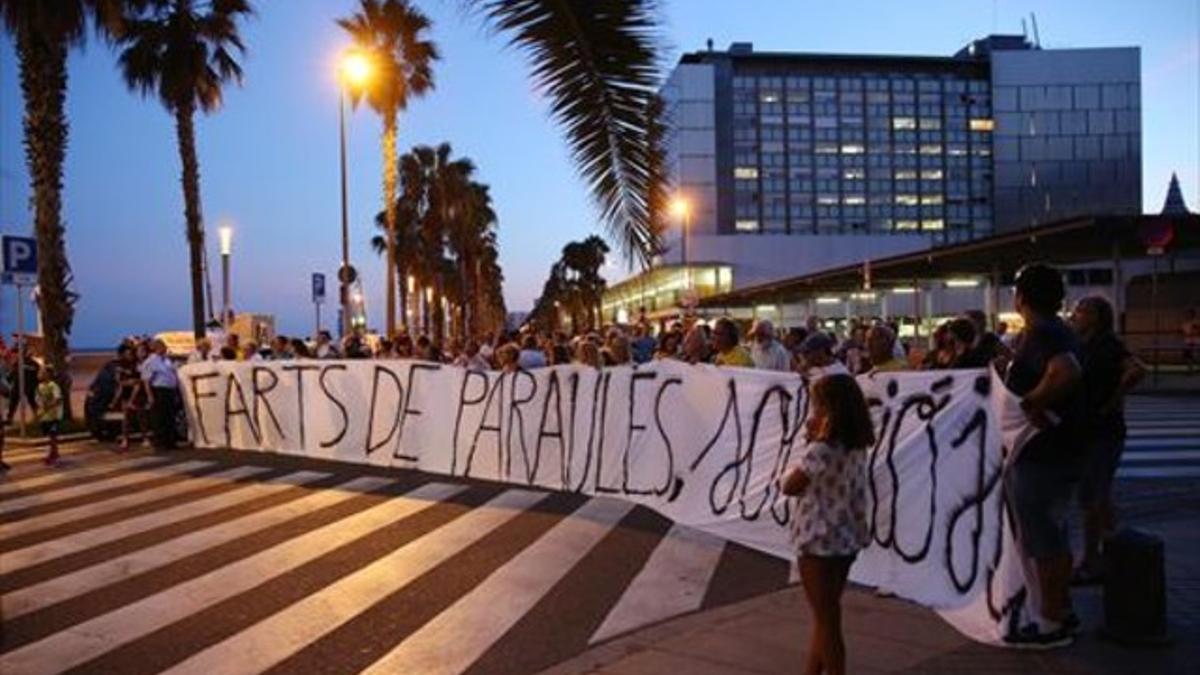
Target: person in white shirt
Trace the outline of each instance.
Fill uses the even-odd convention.
[[[546,357],[543,351],[538,348],[537,338],[532,333],[523,337],[522,344],[518,357],[517,364],[520,369],[527,370],[538,368],[547,367],[547,362]]]
[[[476,372],[484,372],[490,370],[490,362],[481,355],[478,343],[473,340],[468,340],[463,350],[455,359],[454,365]]]
[[[153,437],[153,443],[156,450],[173,450],[176,446],[175,420],[179,405],[179,378],[174,364],[167,355],[166,343],[157,338],[151,344],[153,352],[140,366],[140,373],[150,392],[150,420]]]
[[[757,369],[784,371],[791,371],[791,357],[787,349],[776,339],[774,327],[770,321],[764,319],[756,322],[751,331],[752,344],[751,349],[751,356]]]
[[[334,359],[341,357],[333,343],[331,334],[328,330],[323,330],[318,333],[314,352],[316,359]]]

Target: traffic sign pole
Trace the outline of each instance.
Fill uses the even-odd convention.
[[[27,403],[25,399],[26,386],[25,379],[25,351],[26,347],[23,299],[23,288],[22,284],[16,284],[16,307],[18,338],[18,361],[17,365],[18,381],[18,391],[14,393],[17,397],[19,414],[19,433],[22,438],[25,436],[27,413],[26,409]]]

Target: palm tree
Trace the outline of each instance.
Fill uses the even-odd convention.
[[[360,0],[360,12],[336,22],[349,33],[358,48],[370,58],[375,69],[372,84],[361,91],[351,91],[351,102],[356,105],[364,95],[369,105],[383,117],[382,151],[383,155],[383,195],[385,212],[387,261],[386,326],[388,334],[394,331],[397,281],[396,239],[400,238],[396,210],[399,169],[397,154],[397,119],[399,112],[406,109],[410,98],[420,97],[433,88],[432,63],[439,58],[435,44],[423,36],[432,27],[429,19],[406,0]]]
[[[201,208],[198,159],[195,142],[194,116],[197,110],[208,114],[219,109],[222,101],[222,86],[231,81],[241,82],[242,70],[233,53],[245,52],[236,21],[254,13],[247,0],[150,0],[147,11],[136,13],[127,19],[116,40],[123,49],[118,60],[128,87],[145,95],[155,94],[175,119],[177,141],[180,153],[191,281],[193,331],[198,339],[205,334],[203,267],[205,240]]]
[[[63,165],[67,147],[69,127],[65,112],[65,102],[68,83],[67,57],[70,49],[84,43],[89,17],[99,31],[106,33],[118,28],[123,9],[141,4],[132,0],[0,0],[0,18],[4,28],[14,39],[19,65],[19,78],[24,101],[23,131],[27,166],[31,181],[34,230],[39,250],[37,275],[46,360],[69,388],[67,360],[76,296],[71,290],[72,275],[65,248],[65,230],[61,215],[62,201]]]
[[[553,118],[563,127],[580,173],[589,185],[610,234],[627,256],[646,264],[659,249],[661,224],[655,214],[665,182],[661,133],[655,133],[661,111],[655,92],[660,78],[657,0],[566,2],[559,0],[469,0],[495,27],[509,34],[511,43],[522,49],[532,63],[534,80],[550,99]]]

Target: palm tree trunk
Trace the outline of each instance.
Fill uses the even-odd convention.
[[[409,334],[412,335],[412,326],[408,325],[410,322],[408,308],[407,274],[400,274],[401,270],[397,270],[399,278],[399,305],[400,319]]]
[[[395,316],[397,285],[396,235],[397,221],[398,162],[397,147],[397,116],[395,110],[389,110],[384,115],[384,126],[382,145],[384,174],[383,187],[385,204],[386,244],[386,312],[385,335],[394,335],[396,325]]]
[[[68,393],[66,414],[70,417],[70,374],[68,368],[68,338],[73,320],[74,298],[69,288],[71,273],[65,250],[64,227],[61,218],[62,174],[69,129],[64,110],[67,85],[67,50],[65,45],[48,43],[29,29],[17,30],[17,45],[21,87],[25,102],[24,137],[27,164],[33,191],[34,228],[38,249],[39,310],[41,314],[45,360],[54,370],[64,391]]]
[[[205,239],[202,221],[198,161],[195,144],[194,118],[194,104],[188,102],[175,107],[177,137],[182,169],[181,181],[184,195],[187,242],[189,246],[189,262],[191,285],[192,320],[194,336],[198,339],[205,335],[203,272],[203,255]]]

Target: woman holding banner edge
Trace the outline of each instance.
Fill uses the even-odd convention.
[[[796,499],[791,533],[804,589],[813,615],[813,624],[805,671],[806,675],[845,673],[846,654],[841,625],[841,600],[850,568],[858,552],[869,544],[870,536],[867,514],[867,449],[874,444],[874,432],[868,407],[856,381],[849,374],[831,374],[816,381],[812,386],[812,402],[807,423],[807,444],[780,481],[781,492]]]

